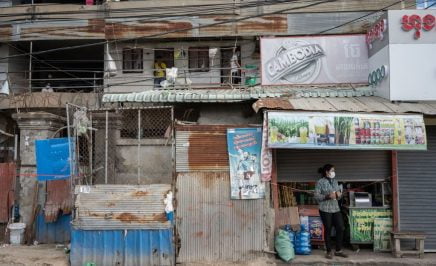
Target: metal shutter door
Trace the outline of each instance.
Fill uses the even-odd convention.
[[[403,151],[398,153],[399,196],[399,216],[400,230],[426,231],[427,235],[425,242],[425,250],[436,250],[436,173],[435,169],[436,161],[436,127],[427,127],[428,150],[424,152],[409,152]]]
[[[382,181],[391,175],[391,151],[377,151],[335,150],[305,150],[281,149],[277,151],[278,182],[315,181],[319,179],[319,175],[316,170],[328,162],[336,166],[336,173],[340,181]]]

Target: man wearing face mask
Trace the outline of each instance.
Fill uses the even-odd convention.
[[[338,201],[342,196],[342,189],[338,184],[337,180],[335,180],[335,170],[334,166],[330,164],[326,164],[317,171],[321,174],[321,178],[317,183],[315,189],[315,198],[319,204],[319,211],[325,230],[326,259],[332,259],[333,255],[345,258],[349,256],[342,251],[343,241],[344,225],[342,215],[339,206]],[[333,254],[332,249],[331,230],[334,225],[336,233],[336,250]]]

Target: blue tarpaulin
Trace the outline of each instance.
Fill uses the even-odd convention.
[[[38,181],[48,181],[53,180],[66,179],[70,177],[69,145],[68,138],[54,138],[56,139],[35,140],[35,150],[37,171]]]

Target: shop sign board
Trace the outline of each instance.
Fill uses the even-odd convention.
[[[392,210],[383,208],[350,208],[349,222],[350,224],[350,242],[354,244],[370,244],[374,242],[374,220],[377,218],[388,218],[392,219]]]
[[[265,197],[265,183],[261,181],[261,164],[262,128],[229,128],[227,131],[227,142],[229,158],[231,192],[231,199],[261,199]]]
[[[369,30],[366,36],[366,40],[368,48],[369,62],[369,73],[371,74],[381,66],[389,66],[389,76],[377,81],[377,75],[372,75],[369,84],[375,88],[375,95],[383,97],[393,101],[427,101],[436,100],[436,91],[433,85],[436,81],[436,53],[434,52],[436,48],[436,10],[425,9],[427,10],[388,10]]]
[[[374,237],[373,247],[374,251],[391,251],[390,240],[390,233],[393,229],[393,223],[391,218],[375,218],[374,221]]]
[[[337,35],[335,36],[290,37],[274,38],[261,38],[261,47],[262,85],[316,84],[355,83],[366,83],[368,72],[368,56],[365,39],[365,35]]]
[[[268,147],[273,148],[318,149],[344,149],[389,150],[426,150],[426,134],[423,115],[395,115],[375,114],[341,113],[299,112],[287,112],[273,111],[268,113]]]

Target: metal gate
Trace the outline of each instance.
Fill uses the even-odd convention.
[[[425,242],[425,250],[436,251],[436,209],[434,205],[436,201],[436,195],[435,191],[436,185],[436,173],[435,169],[436,157],[436,126],[427,127],[427,132],[428,150],[424,152],[422,151],[413,152],[405,151],[398,152],[399,213],[399,226],[401,230],[424,231],[427,235]]]
[[[277,160],[278,182],[313,182],[319,180],[318,168],[327,163],[335,165],[339,177],[341,181],[382,181],[391,176],[391,156],[390,151],[332,150],[277,150]]]

